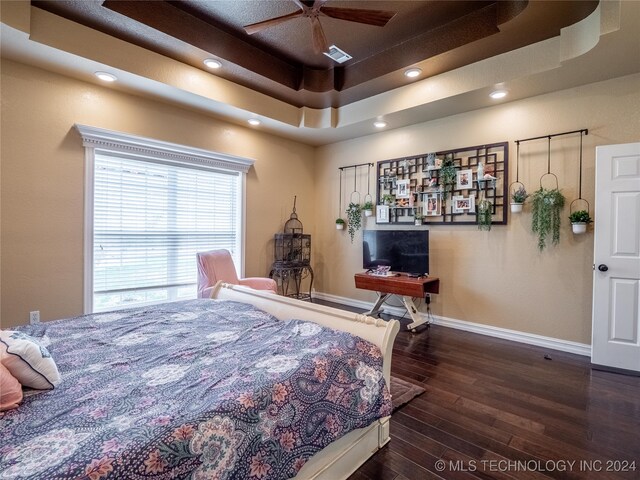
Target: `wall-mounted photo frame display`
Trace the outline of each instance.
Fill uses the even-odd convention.
[[[464,169],[456,172],[456,189],[459,190],[469,189],[473,188],[473,169]]]
[[[377,198],[382,198],[386,195],[392,195],[396,201],[389,205],[388,220],[383,216],[382,224],[403,224],[412,221],[419,210],[424,214],[423,225],[477,225],[477,199],[481,197],[490,201],[492,206],[492,225],[506,224],[508,220],[508,160],[509,146],[508,142],[500,142],[456,149],[418,154],[412,156],[378,161],[376,165]],[[476,181],[476,171],[479,169],[493,178]],[[455,174],[449,169],[442,173],[442,164],[446,158],[448,166],[452,166]],[[462,197],[456,206],[453,202],[453,196]],[[404,181],[409,180],[408,185]]]

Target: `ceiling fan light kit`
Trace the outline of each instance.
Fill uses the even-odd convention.
[[[243,26],[246,33],[251,35],[294,18],[306,17],[311,21],[313,47],[316,54],[330,52],[330,48],[323,30],[319,17],[324,16],[347,21],[382,27],[386,25],[396,13],[391,11],[335,7],[324,6],[328,0],[315,0],[309,5],[310,1],[305,3],[301,0],[292,0],[299,9],[298,11],[270,19]]]

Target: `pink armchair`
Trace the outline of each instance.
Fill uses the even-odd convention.
[[[212,288],[219,280],[228,283],[242,285],[255,289],[262,290],[269,290],[277,294],[277,283],[271,278],[254,277],[239,279],[237,275],[233,260],[228,250],[214,250],[206,252],[200,252],[196,254],[197,258],[198,278],[198,298],[210,298],[211,294]]]

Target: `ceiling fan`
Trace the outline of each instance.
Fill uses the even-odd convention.
[[[298,6],[300,10],[289,14],[244,26],[246,33],[250,35],[261,31],[272,26],[277,25],[291,19],[301,17],[305,17],[310,19],[312,27],[312,32],[313,46],[315,53],[327,52],[329,48],[326,38],[319,20],[319,16],[323,15],[337,19],[377,26],[385,26],[388,22],[396,13],[391,11],[348,8],[323,6],[329,0],[312,0],[314,2],[306,1],[312,5],[305,4],[302,0],[291,0]]]

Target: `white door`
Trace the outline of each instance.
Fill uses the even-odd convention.
[[[593,364],[635,371],[640,371],[640,143],[596,147],[596,182],[594,272],[592,359]]]

